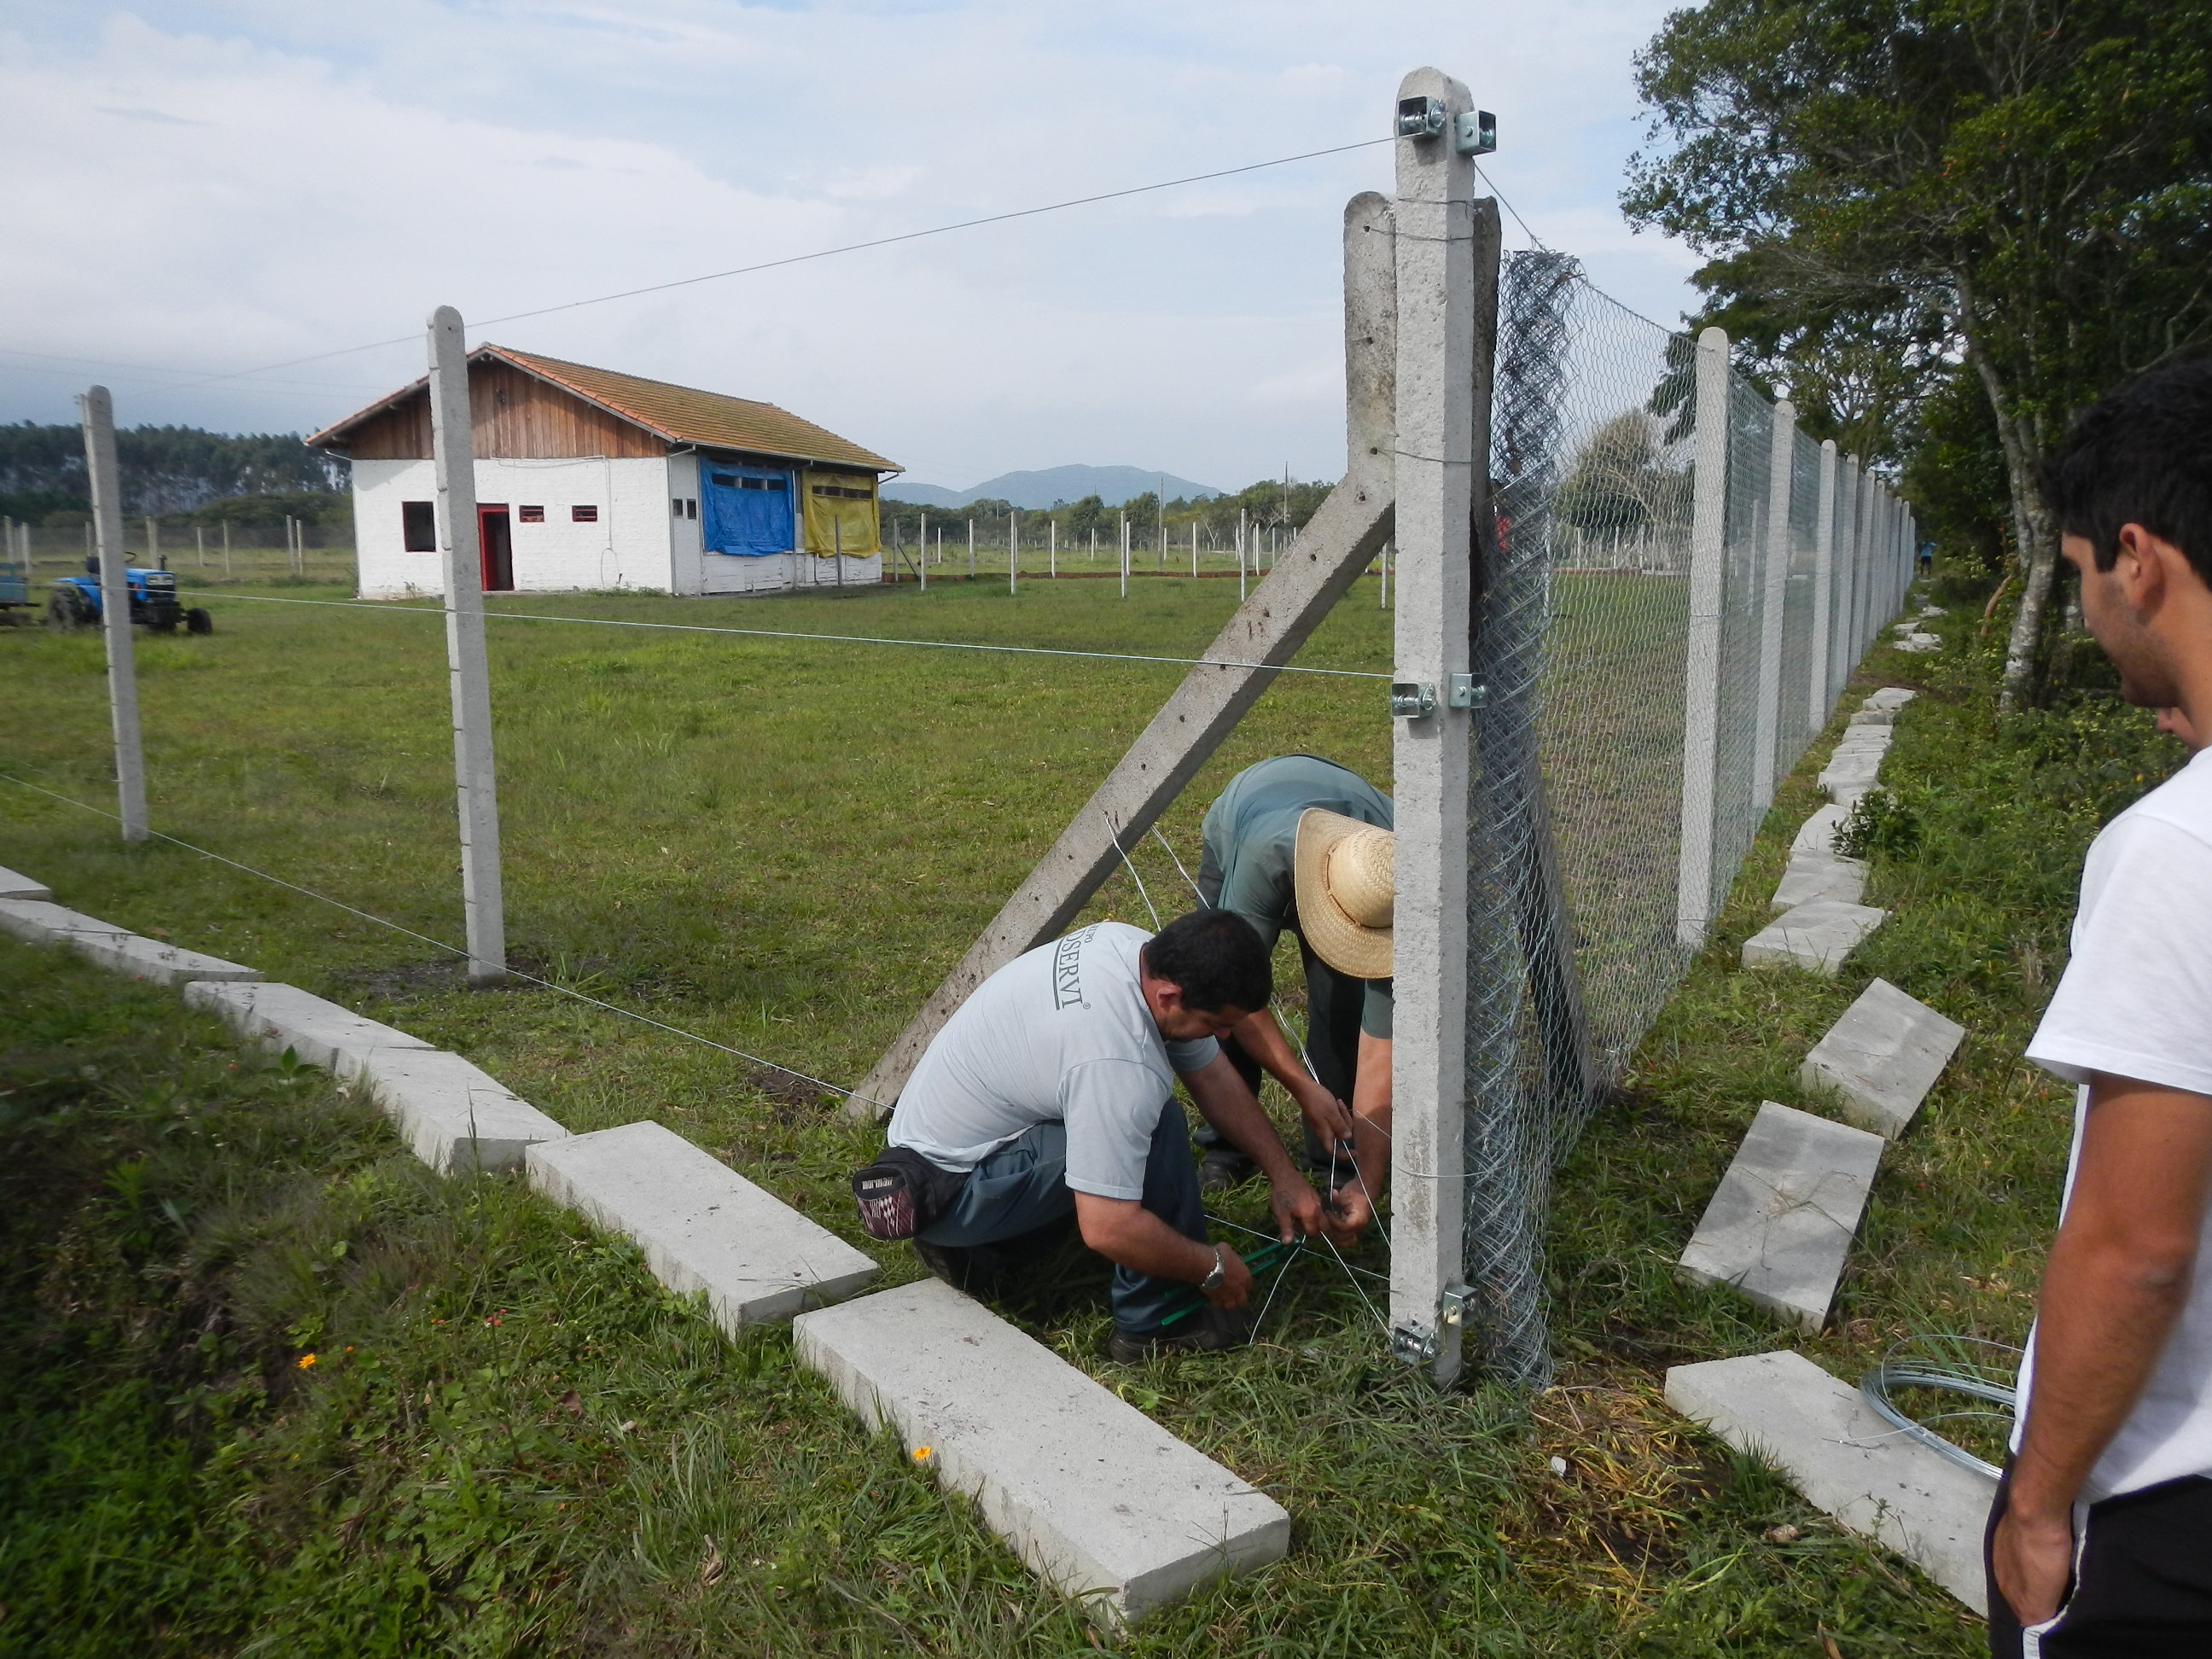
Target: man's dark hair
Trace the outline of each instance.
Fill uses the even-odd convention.
[[[2212,350],[2197,346],[2178,351],[2109,392],[2077,416],[2045,474],[2046,491],[2061,532],[2090,541],[2099,570],[2110,570],[2117,559],[2120,531],[2135,522],[2181,550],[2199,578],[2212,586]]]
[[[1208,1013],[1231,1006],[1251,1013],[1264,1008],[1271,1000],[1273,985],[1270,954],[1249,924],[1231,912],[1217,908],[1191,912],[1169,923],[1144,948],[1144,966],[1150,974],[1179,987],[1185,1006]]]

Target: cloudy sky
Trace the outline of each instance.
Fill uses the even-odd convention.
[[[1640,139],[1630,59],[1667,9],[1656,1],[1284,0],[1054,6],[981,0],[731,4],[723,0],[9,0],[0,20],[0,419],[72,420],[74,392],[95,378],[113,387],[119,422],[310,430],[421,372],[420,319],[439,302],[477,320],[835,246],[1365,139],[1385,133],[1400,74],[1425,62],[1457,74],[1501,122],[1490,177],[1540,238],[1583,257],[1598,284],[1664,322],[1690,304],[1684,250],[1623,227],[1615,204],[1624,161]],[[1079,461],[1158,468],[1232,489],[1263,476],[1332,477],[1341,468],[1339,211],[1348,195],[1390,184],[1384,144],[1219,180],[480,329],[471,337],[781,404],[902,462],[915,479],[961,487],[1003,471]]]

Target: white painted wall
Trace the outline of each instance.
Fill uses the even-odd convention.
[[[668,459],[656,458],[478,459],[475,464],[478,501],[509,508],[516,591],[562,591],[628,587],[678,592]],[[440,555],[404,551],[402,504],[405,500],[434,500],[432,462],[422,460],[358,460],[352,465],[360,594],[366,599],[443,594]],[[570,509],[580,503],[599,507],[597,522],[576,523]],[[526,504],[544,507],[543,523],[522,523],[519,509]],[[690,528],[696,562],[696,526]]]

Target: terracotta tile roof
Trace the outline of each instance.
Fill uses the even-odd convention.
[[[900,465],[772,404],[744,399],[485,343],[471,351],[471,361],[494,356],[599,405],[671,441],[882,471],[901,471]],[[319,447],[342,441],[346,430],[426,386],[426,376],[307,439],[308,445]]]
[[[890,472],[902,470],[894,463],[775,405],[678,386],[495,346],[481,347],[672,441]]]

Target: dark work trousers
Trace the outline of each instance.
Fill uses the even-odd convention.
[[[2212,1653],[2212,1480],[2191,1475],[2091,1504],[2077,1534],[2075,1582],[2054,1620],[2024,1630],[1998,1591],[1993,1567],[1989,1571],[1990,1651],[1995,1659],[2201,1659]],[[1985,1565],[2009,1486],[2009,1471],[1999,1486],[1985,1539]]]
[[[967,1249],[1015,1238],[1073,1215],[1075,1195],[1066,1183],[1066,1136],[1064,1123],[1041,1122],[984,1158],[970,1173],[956,1201],[919,1237],[930,1244]],[[1178,1101],[1167,1099],[1148,1147],[1141,1206],[1183,1235],[1202,1243],[1208,1241],[1197,1173],[1190,1155],[1188,1121]],[[1182,1281],[1155,1278],[1115,1264],[1110,1300],[1117,1328],[1136,1334],[1154,1332],[1188,1286]]]
[[[1300,935],[1297,934],[1307,992],[1306,1057],[1316,1079],[1349,1107],[1352,1097],[1367,982],[1340,973],[1316,955]],[[1232,1036],[1221,1039],[1221,1046],[1235,1068],[1257,1096],[1264,1073],[1259,1062]],[[1330,1156],[1308,1127],[1305,1133],[1305,1151],[1310,1164],[1319,1169]],[[1207,1152],[1227,1146],[1215,1130],[1202,1120],[1194,1138]]]

